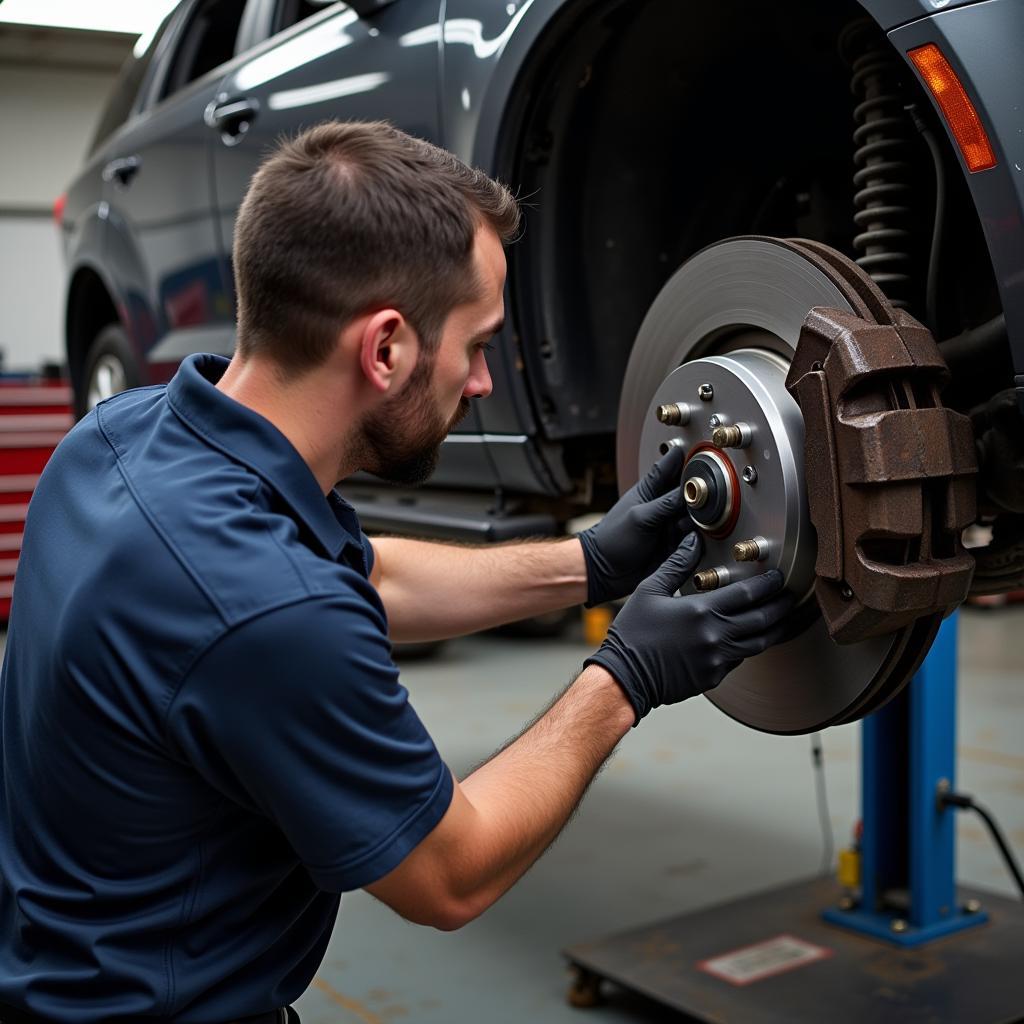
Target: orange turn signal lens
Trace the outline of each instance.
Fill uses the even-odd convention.
[[[908,51],[908,55],[937,102],[960,148],[969,171],[974,172],[994,167],[998,163],[978,113],[950,64],[936,44],[928,44]]]

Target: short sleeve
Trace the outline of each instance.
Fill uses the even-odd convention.
[[[452,801],[453,780],[400,683],[377,608],[355,591],[272,610],[231,630],[201,656],[181,686],[169,710],[167,723],[170,742],[210,784],[239,804],[275,822],[319,886],[328,891],[349,891],[372,883],[397,866],[439,822]]]
[[[375,562],[375,553],[370,539],[365,533],[361,531],[360,538],[364,552],[364,555],[366,563],[367,575],[372,574]]]

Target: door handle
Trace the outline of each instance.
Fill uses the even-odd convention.
[[[102,175],[103,181],[110,182],[116,179],[122,186],[127,186],[141,167],[141,159],[135,155],[114,159],[103,168]]]
[[[219,97],[208,105],[204,114],[204,121],[207,126],[220,131],[222,139],[226,144],[235,144],[248,131],[259,112],[259,102],[254,98],[237,98],[231,99]]]

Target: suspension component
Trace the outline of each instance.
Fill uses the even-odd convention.
[[[909,308],[913,303],[912,259],[914,248],[913,228],[914,208],[911,204],[915,174],[911,149],[914,139],[912,125],[903,108],[907,100],[904,66],[875,25],[863,19],[849,25],[840,38],[840,49],[852,67],[851,90],[859,101],[852,112],[857,125],[853,133],[855,173],[854,222],[859,230],[853,240],[857,264],[865,270],[897,308]]]

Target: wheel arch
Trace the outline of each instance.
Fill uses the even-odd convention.
[[[72,383],[76,388],[80,387],[90,345],[98,333],[108,324],[117,323],[124,327],[124,319],[119,313],[113,289],[100,268],[91,262],[80,264],[72,273],[68,290],[65,317],[65,340],[68,368]]]
[[[527,203],[525,236],[509,253],[512,318],[519,336],[530,400],[543,438],[562,443],[571,477],[611,453],[619,390],[629,350],[644,314],[665,281],[687,257],[721,238],[749,232],[814,238],[849,253],[853,234],[853,128],[850,71],[837,54],[840,27],[858,18],[878,24],[877,6],[853,0],[812,10],[790,1],[750,16],[741,32],[718,5],[687,5],[684,13],[665,0],[624,3],[620,0],[535,0],[497,56],[476,111],[454,115],[461,153],[510,183]],[[619,103],[616,119],[594,119],[590,133],[601,139],[582,161],[579,146],[570,144],[536,155],[545,133],[536,129],[562,99],[550,84],[559,76],[562,96],[572,94],[562,128],[575,117],[590,85],[587,53],[580,49],[589,33],[596,53],[626,46],[627,31],[646,32],[651,52],[660,52],[652,38],[665,15],[670,37],[684,29],[714,56],[732,40],[729,62],[710,57],[695,71],[691,63],[681,70],[657,66],[641,93],[671,108],[674,95],[704,95],[706,109],[718,104],[727,112],[721,129],[725,166],[749,145],[750,159],[715,194],[675,193],[680,175],[657,167],[693,168],[694,158],[677,148],[674,152],[656,136],[647,151],[613,134],[623,126],[630,98]],[[767,203],[771,180],[785,174],[794,150],[808,165],[831,159],[832,191],[810,215],[756,218],[760,205],[745,182],[756,177]],[[772,106],[772,80],[759,92],[752,72],[741,86],[731,82],[730,64],[762,48],[763,67],[770,67],[765,51],[779,44],[790,66],[787,89]],[[645,208],[643,225],[630,209],[619,210],[605,240],[599,233],[607,210],[598,202],[583,210],[579,196],[609,173],[603,157],[618,161],[621,182],[634,175],[629,196],[609,176],[603,197],[619,208],[634,202]],[[688,236],[674,247],[666,244],[667,231],[658,236],[660,207],[668,217],[687,203]],[[588,292],[559,277],[575,244],[580,263],[590,263],[576,275]],[[445,58],[454,77],[446,83],[447,109],[458,108],[459,61]],[[606,305],[589,323],[572,322],[593,302]],[[561,186],[557,183],[562,159],[580,161]],[[773,118],[783,123],[767,134],[748,122]],[[738,0],[726,5],[734,15],[748,9]],[[635,81],[619,80],[624,95],[637,88]],[[710,165],[703,180],[713,182],[718,172]],[[622,149],[632,147],[635,159],[623,159]],[[540,170],[536,176],[526,168],[532,158]],[[671,54],[675,41],[668,41],[659,50]],[[609,19],[603,40],[597,23]],[[578,232],[569,244],[556,236]],[[759,28],[770,30],[763,43]],[[575,216],[575,228],[564,227]]]

